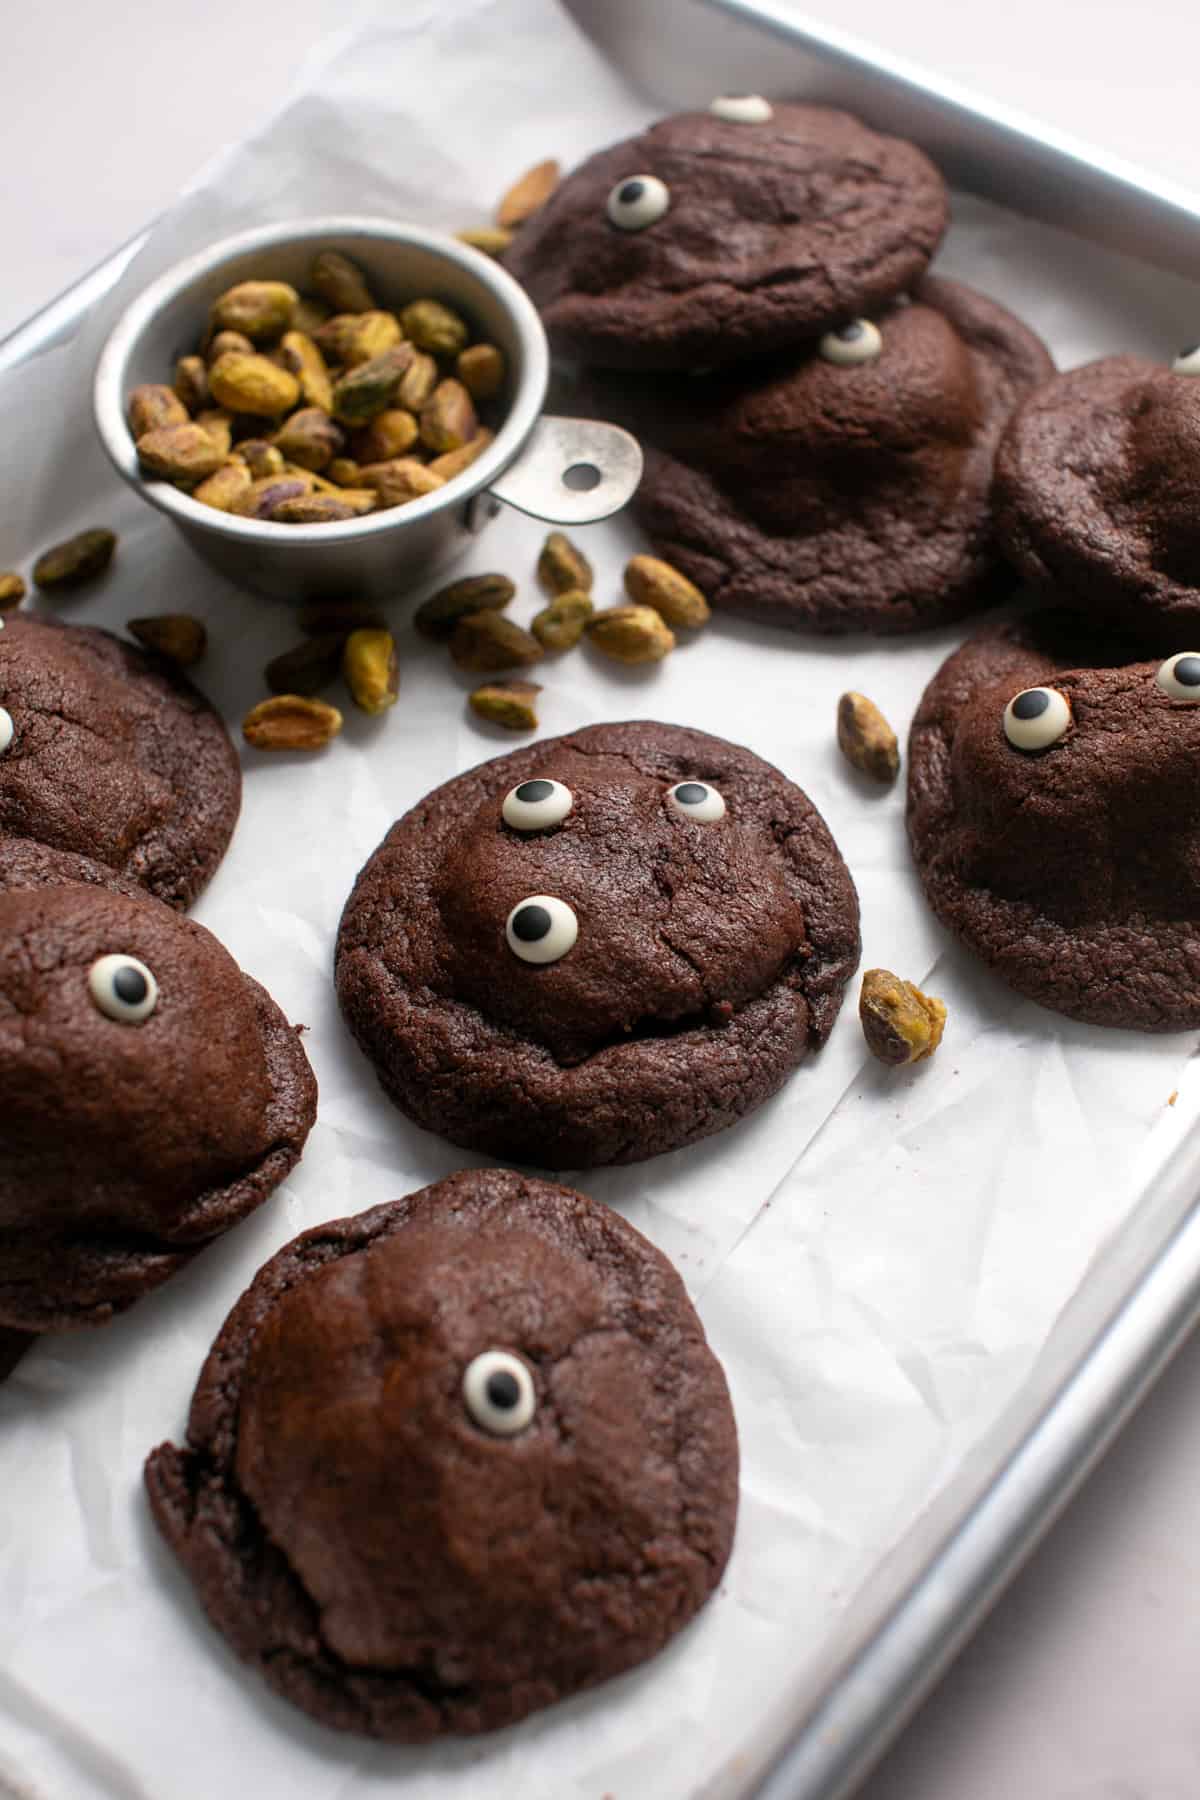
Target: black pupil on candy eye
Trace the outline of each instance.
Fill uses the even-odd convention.
[[[551,796],[553,790],[551,781],[543,779],[534,779],[521,783],[516,790],[516,798],[525,803],[534,803],[546,800]]]
[[[539,905],[528,905],[521,908],[513,918],[512,929],[515,936],[523,942],[535,942],[545,937],[551,928],[551,916],[547,909]]]
[[[623,183],[618,192],[618,199],[622,204],[631,205],[641,198],[644,191],[644,184],[638,180],[631,180]]]
[[[676,798],[682,805],[697,805],[703,802],[707,793],[706,787],[700,783],[688,782],[679,785],[676,789]]]
[[[1011,704],[1014,717],[1024,720],[1035,719],[1045,712],[1050,704],[1050,696],[1045,690],[1033,689],[1018,695]]]
[[[834,334],[841,342],[854,342],[863,335],[864,328],[861,321],[854,321],[836,329]]]
[[[1181,685],[1189,687],[1200,687],[1200,656],[1184,656],[1175,662],[1174,671],[1175,678]]]
[[[517,1404],[520,1396],[520,1389],[517,1379],[510,1371],[500,1370],[489,1375],[486,1385],[487,1397],[493,1406],[505,1411],[510,1410]]]
[[[129,965],[125,965],[117,970],[112,977],[112,987],[117,998],[124,1003],[130,1005],[140,1004],[145,998],[148,991],[147,981],[141,972]]]

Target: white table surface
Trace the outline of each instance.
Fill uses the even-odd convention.
[[[1200,1540],[1195,1524],[1200,1473],[1200,1341],[1190,1343],[974,1639],[862,1790],[862,1800],[1195,1800],[1200,1793]],[[349,0],[208,0],[203,8],[152,0],[124,0],[120,8],[54,0],[7,18],[0,81],[4,248],[0,334],[10,330],[164,208],[202,163],[258,122],[284,98],[309,51],[328,31],[347,28],[360,8]],[[1195,103],[1194,32],[1178,0],[1007,1],[1002,9],[946,0],[859,0],[854,9],[814,0],[804,11],[899,52],[1160,172],[1196,185],[1200,178],[1200,114]],[[393,0],[392,10],[424,11],[424,0]]]

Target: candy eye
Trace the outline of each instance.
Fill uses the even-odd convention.
[[[89,994],[97,1008],[108,1017],[122,1023],[140,1023],[156,1009],[159,985],[150,969],[138,959],[124,954],[108,954],[100,957],[91,966],[88,973]]]
[[[1164,661],[1156,672],[1155,679],[1156,685],[1173,700],[1186,703],[1200,704],[1200,652],[1181,652]]]
[[[14,722],[10,713],[4,708],[0,706],[0,755],[4,754],[12,744],[15,733]]]
[[[536,1408],[536,1397],[531,1373],[523,1361],[509,1351],[491,1349],[478,1354],[468,1365],[463,1375],[462,1392],[467,1410],[475,1423],[490,1434],[501,1436],[513,1436],[525,1429],[533,1418]]]
[[[725,121],[743,123],[761,123],[769,121],[773,116],[773,109],[768,101],[760,95],[746,94],[717,96],[710,104],[709,112]]]
[[[1182,349],[1175,357],[1171,365],[1173,372],[1194,376],[1200,374],[1200,343]]]
[[[818,352],[823,359],[835,364],[845,366],[860,364],[876,360],[882,353],[882,336],[877,326],[867,319],[856,319],[825,334],[819,341]]]
[[[652,175],[640,175],[623,180],[611,190],[606,205],[607,217],[615,226],[628,231],[639,231],[653,224],[667,212],[670,204],[670,192],[665,184]]]
[[[514,829],[527,832],[541,830],[560,823],[573,808],[573,795],[565,785],[553,779],[537,778],[522,782],[507,793],[502,804],[502,818]]]
[[[681,816],[696,822],[707,823],[719,821],[726,813],[726,804],[720,793],[708,784],[694,781],[683,781],[669,789],[666,796],[667,804]]]
[[[1034,687],[1020,692],[1008,703],[1003,716],[1004,731],[1010,743],[1020,750],[1031,751],[1048,747],[1062,737],[1073,721],[1067,698],[1058,690],[1046,687]]]
[[[574,946],[578,933],[578,921],[571,907],[556,897],[544,895],[531,895],[519,902],[511,911],[506,922],[506,936],[509,946],[518,957],[530,963],[544,964],[559,960]]]

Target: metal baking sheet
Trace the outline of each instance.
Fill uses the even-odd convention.
[[[811,1682],[762,1723],[752,1746],[705,1789],[705,1800],[757,1795],[829,1800],[848,1791],[899,1725],[1191,1326],[1200,1306],[1200,1223],[1192,1212],[1200,1159],[1181,1132],[1155,1132],[1138,1175],[1141,1202],[1098,1259],[1013,1403],[848,1609]],[[730,0],[658,0],[651,9],[634,0],[571,0],[571,8],[608,55],[665,105],[707,100],[714,91],[746,88],[839,101],[924,142],[960,186],[1186,276],[1200,277],[1195,231],[1200,201],[976,100],[815,26],[802,26],[781,7]],[[137,244],[127,247],[0,347],[0,369],[13,366],[67,336],[120,275]]]

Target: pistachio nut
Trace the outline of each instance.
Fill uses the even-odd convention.
[[[387,628],[367,628],[353,630],[345,641],[342,657],[342,673],[355,705],[370,715],[377,715],[389,709],[396,701],[399,685],[399,672],[394,638]]]
[[[334,250],[322,250],[315,257],[310,270],[309,281],[316,293],[338,313],[368,312],[374,308],[375,302],[363,272],[351,259]]]
[[[420,350],[434,355],[455,356],[466,346],[470,334],[465,321],[448,307],[433,299],[422,299],[410,303],[402,311],[400,317],[405,335]]]
[[[548,651],[565,651],[577,644],[595,610],[591,595],[585,589],[568,589],[557,595],[532,620],[531,629],[536,638]]]
[[[250,470],[241,455],[229,457],[214,473],[203,481],[193,490],[192,497],[201,503],[222,511],[232,511],[238,498],[249,489],[252,479]]]
[[[292,330],[284,335],[280,347],[285,366],[297,379],[302,400],[307,406],[318,407],[328,414],[332,409],[332,381],[322,353],[313,338],[298,330]]]
[[[35,586],[42,590],[73,588],[95,578],[105,570],[112,559],[118,540],[112,531],[101,528],[91,528],[47,549],[35,562],[32,573]]]
[[[211,325],[216,330],[232,330],[242,333],[256,343],[269,343],[279,338],[290,327],[299,296],[294,288],[284,282],[251,280],[239,283],[218,297],[211,310]]]
[[[476,404],[492,398],[503,388],[506,377],[506,360],[502,351],[492,343],[479,343],[469,346],[459,353],[455,363],[455,373]]]
[[[219,445],[204,427],[195,422],[158,427],[138,438],[136,444],[139,461],[145,473],[184,485],[198,483],[221,467],[228,449]]]
[[[327,466],[325,473],[331,481],[340,487],[353,487],[359,485],[360,465],[355,459],[343,457],[335,457]]]
[[[860,995],[860,1019],[868,1048],[877,1059],[891,1066],[900,1066],[922,1060],[933,1054],[942,1039],[947,1013],[946,1005],[939,999],[924,994],[915,985],[877,967],[864,973]]]
[[[488,573],[477,576],[462,578],[443,587],[427,598],[416,610],[413,616],[414,628],[423,636],[436,641],[449,640],[459,619],[485,611],[499,611],[510,603],[516,592],[515,584],[505,575],[498,573]]]
[[[421,442],[436,453],[460,450],[474,437],[478,429],[478,422],[470,395],[462,383],[448,378],[438,383],[429,399],[421,410],[419,427]]]
[[[162,384],[143,384],[133,390],[128,403],[127,415],[130,428],[135,441],[149,432],[163,427],[189,423],[189,415],[186,407],[172,388]]]
[[[480,427],[472,438],[458,449],[444,453],[431,459],[426,466],[430,472],[439,476],[443,480],[448,480],[470,466],[476,459],[495,439],[495,433],[485,427]]]
[[[523,223],[545,204],[557,186],[560,178],[560,165],[555,159],[548,159],[531,167],[508,189],[498,205],[496,215],[497,224],[502,228],[513,229]]]
[[[205,431],[220,451],[222,458],[227,457],[231,450],[233,421],[231,415],[223,409],[210,408],[197,414],[194,422]]]
[[[300,385],[295,376],[263,355],[231,352],[219,357],[209,370],[210,391],[218,404],[234,412],[274,418],[295,408],[300,398]]]
[[[234,502],[230,510],[238,516],[259,519],[270,519],[279,505],[286,501],[312,493],[311,482],[294,476],[276,475],[255,480]]]
[[[344,446],[344,434],[327,412],[314,405],[296,411],[288,417],[274,435],[273,442],[287,461],[307,470],[318,471],[325,468]]]
[[[411,345],[400,343],[344,374],[335,384],[333,413],[340,423],[350,426],[366,424],[377,415],[391,407],[403,374],[408,367],[414,354]]]
[[[513,731],[534,731],[539,723],[535,703],[536,697],[542,690],[538,684],[514,680],[501,680],[486,684],[472,691],[468,698],[469,705],[476,714],[488,722]]]
[[[413,414],[404,408],[388,408],[377,416],[354,440],[355,452],[360,465],[382,462],[403,455],[416,443],[418,436],[418,424]]]
[[[175,393],[190,414],[196,414],[209,405],[209,393],[206,364],[202,356],[188,355],[176,360],[173,384]]]
[[[629,560],[624,573],[624,583],[631,600],[638,604],[652,607],[673,627],[699,628],[712,616],[706,598],[690,580],[666,561],[647,555],[639,555]]]
[[[840,696],[837,713],[837,740],[842,753],[855,768],[882,784],[889,785],[895,780],[899,770],[900,760],[897,736],[875,703],[861,693],[849,691]]]
[[[311,697],[333,682],[340,673],[345,632],[334,630],[310,636],[270,661],[265,667],[264,676],[267,685],[273,694],[292,694]]]
[[[252,477],[256,480],[283,474],[284,469],[284,457],[276,446],[262,438],[245,438],[236,444],[236,453],[246,464]]]
[[[347,520],[357,516],[355,508],[343,499],[320,493],[313,493],[286,499],[278,503],[269,515],[272,521],[283,524],[310,524],[327,523]]]
[[[127,630],[144,646],[181,667],[190,667],[202,659],[207,647],[207,630],[202,620],[188,614],[162,614],[127,621]]]
[[[240,331],[225,330],[215,332],[210,335],[205,346],[205,356],[206,366],[210,366],[223,355],[229,353],[250,354],[254,352],[254,346],[250,338]]]
[[[411,361],[402,378],[396,397],[399,406],[417,414],[431,396],[441,375],[436,360],[425,352],[415,352]]]
[[[545,652],[535,637],[494,610],[484,610],[461,618],[457,621],[450,643],[450,655],[456,665],[465,670],[484,673],[520,666],[528,666],[543,659]]]
[[[553,531],[546,537],[536,567],[537,580],[542,589],[551,596],[580,589],[590,592],[594,578],[592,566],[588,560],[563,532]]]
[[[637,604],[613,606],[595,614],[585,627],[589,642],[603,654],[628,665],[644,664],[660,660],[675,647],[675,637],[660,614],[652,608]]]
[[[343,719],[339,709],[317,699],[297,694],[283,694],[261,701],[247,713],[242,723],[243,736],[253,747],[265,750],[317,750],[325,747],[342,729]]]
[[[349,315],[350,327],[343,335],[341,361],[347,369],[367,362],[402,341],[403,335],[399,321],[392,312],[373,310],[361,314]]]
[[[515,234],[512,230],[497,226],[485,226],[459,230],[454,235],[460,241],[488,256],[498,259],[511,246]]]
[[[19,607],[26,594],[26,585],[20,574],[14,571],[0,572],[0,614],[8,613]]]
[[[444,479],[413,458],[398,458],[360,468],[359,478],[364,487],[371,489],[376,493],[381,508],[402,505],[434,491],[444,485]]]

